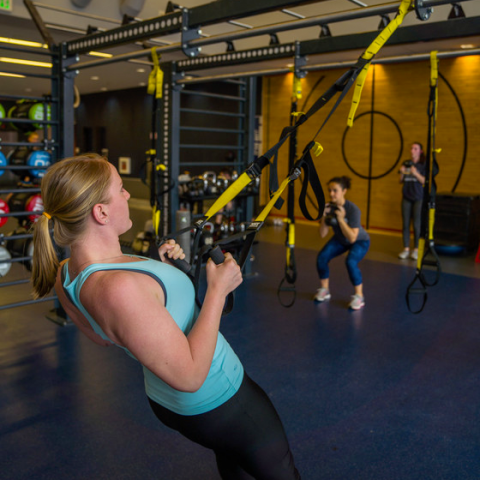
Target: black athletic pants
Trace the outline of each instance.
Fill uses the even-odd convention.
[[[245,374],[241,387],[234,396],[222,405],[211,411],[199,415],[185,416],[174,413],[149,399],[152,410],[162,423],[179,432],[191,440],[215,452],[218,469],[223,480],[245,480],[253,478],[257,480],[299,480],[300,476],[295,467],[293,457],[280,419],[271,401],[264,391]]]

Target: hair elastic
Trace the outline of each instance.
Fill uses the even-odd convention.
[[[51,215],[44,211],[44,212],[41,213],[49,220],[52,218]]]

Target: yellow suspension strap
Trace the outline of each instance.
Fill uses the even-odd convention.
[[[256,235],[264,223],[268,215],[275,206],[289,184],[295,180],[301,175],[301,169],[295,166],[290,174],[285,178],[276,192],[272,196],[270,200],[257,217],[246,227],[245,231],[237,233],[227,238],[218,240],[212,247],[206,246],[200,251],[198,264],[195,270],[195,278],[194,285],[198,288],[201,257],[208,253],[211,257],[213,252],[218,256],[221,252],[221,247],[236,241],[243,241],[242,249],[239,255],[238,263],[242,270],[250,254]],[[234,296],[233,292],[229,294],[224,310],[224,314],[228,313],[232,310],[234,302]]]
[[[156,51],[156,47],[151,49],[151,57],[153,62],[153,66],[152,70],[149,75],[148,82],[147,93],[151,95],[155,95],[155,98],[161,99],[163,95],[163,79],[164,75],[163,71],[160,66],[159,57]]]
[[[415,0],[403,0],[394,19],[389,23],[369,46],[361,56],[361,58],[367,62],[362,69],[357,78],[350,111],[347,124],[350,128],[353,125],[354,117],[359,104],[361,95],[369,67],[374,57],[384,45],[395,31],[402,24],[407,13],[415,8],[414,6]]]
[[[427,301],[427,287],[436,285],[440,279],[441,271],[440,261],[434,245],[434,227],[436,192],[437,188],[435,178],[439,171],[439,166],[435,155],[442,150],[436,147],[436,130],[438,99],[438,64],[437,51],[432,51],[430,57],[430,93],[428,107],[428,133],[424,192],[423,197],[421,225],[416,273],[414,279],[407,288],[406,297],[407,307],[411,313],[421,313]],[[416,310],[412,310],[411,301],[413,295],[422,295],[422,305]],[[434,267],[434,278],[430,279],[425,275],[424,266]]]

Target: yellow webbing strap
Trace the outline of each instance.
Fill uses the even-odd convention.
[[[435,212],[435,208],[430,208],[429,211],[429,229],[428,237],[431,242],[434,238],[434,232]]]
[[[153,95],[155,94],[157,99],[162,98],[163,92],[163,80],[164,74],[160,66],[159,62],[159,58],[156,52],[156,47],[151,48],[151,54],[154,65],[152,70],[149,75],[147,93]]]
[[[421,271],[422,267],[423,258],[425,250],[425,238],[421,237],[422,238],[419,238],[418,252],[417,263],[417,272]]]
[[[154,231],[156,236],[158,236],[158,234],[160,223],[160,210],[156,207],[158,206],[154,206],[152,210],[152,220]]]
[[[228,189],[223,192],[220,196],[208,210],[204,216],[205,221],[206,221],[216,214],[216,213],[224,207],[240,193],[252,180],[250,176],[244,171],[235,182],[230,185]]]
[[[266,218],[274,206],[278,199],[282,194],[288,184],[294,177],[290,176],[285,178],[279,188],[271,198],[267,205],[264,208],[260,214],[256,217],[255,222],[263,222]]]
[[[431,67],[430,72],[431,73],[430,78],[430,84],[432,87],[436,87],[438,80],[438,60],[437,55],[438,51],[432,51],[430,54]]]
[[[284,221],[288,223],[287,245],[286,254],[286,261],[288,267],[291,263],[291,259],[292,249],[295,245],[295,224],[289,219],[285,219]]]
[[[302,91],[301,78],[297,77],[294,72],[293,75],[293,91],[292,96],[294,100],[294,101],[302,98]]]
[[[354,116],[359,104],[363,88],[369,67],[373,58],[383,46],[390,37],[402,23],[407,13],[414,8],[414,0],[402,0],[402,2],[395,18],[389,22],[389,23],[369,46],[362,55],[361,58],[370,61],[363,68],[360,74],[358,75],[353,95],[351,108],[349,114],[347,124],[350,128],[353,124]]]

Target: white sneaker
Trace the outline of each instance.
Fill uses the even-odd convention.
[[[331,297],[331,295],[328,289],[322,287],[318,289],[314,297],[314,301],[319,302],[323,302],[330,299]]]
[[[410,256],[411,259],[416,260],[418,259],[418,250],[414,250],[414,252],[413,250]]]
[[[401,259],[407,259],[409,256],[410,252],[407,248],[407,250],[404,250],[397,256]],[[412,254],[413,256],[413,253]]]
[[[362,308],[365,304],[364,297],[356,294],[352,296],[352,299],[348,306],[350,309],[354,310],[358,310]]]

